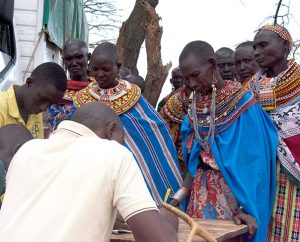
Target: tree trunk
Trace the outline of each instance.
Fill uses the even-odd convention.
[[[145,91],[144,91],[143,95],[153,107],[155,107],[161,92],[164,83],[167,77],[172,64],[170,61],[165,67],[162,63],[161,54],[161,39],[163,31],[162,27],[159,24],[160,17],[158,15],[155,10],[148,2],[144,0],[142,4],[149,16],[149,21],[146,27],[146,32],[145,41],[147,57],[147,64],[148,70],[147,75],[145,79],[146,83]]]
[[[145,26],[148,21],[148,15],[145,9],[142,5],[141,0],[137,0],[135,4],[134,8],[129,17],[122,25],[119,32],[119,36],[116,44],[119,50],[120,60],[123,66],[129,68],[133,74],[138,74],[137,66],[138,56],[139,58],[140,49],[144,41],[145,37]],[[146,0],[154,9],[157,5],[159,0]]]

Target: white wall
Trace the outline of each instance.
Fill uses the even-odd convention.
[[[19,50],[21,61],[21,76],[23,80],[31,73],[34,68],[40,64],[48,61],[52,61],[56,62],[61,63],[60,49],[56,46],[50,43],[48,43],[46,35],[42,30],[43,12],[44,4],[44,0],[15,0],[14,18],[16,29],[18,42],[17,45],[17,50]]]

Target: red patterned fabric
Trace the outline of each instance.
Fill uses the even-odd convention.
[[[92,81],[88,81],[86,82],[80,81],[68,80],[67,85],[67,89],[62,100],[61,99],[60,104],[64,104],[62,105],[68,104],[72,104],[73,102],[73,97],[76,93],[76,92],[81,90],[87,87],[91,82]]]
[[[201,152],[201,158],[205,165],[206,169],[198,168],[196,176],[194,180],[189,203],[187,211],[190,216],[196,218],[213,219],[228,220],[232,220],[234,215],[238,210],[238,206],[237,202],[235,198],[222,175],[212,155],[206,152]]]
[[[299,165],[300,163],[300,134],[294,136],[284,139],[284,140],[287,146],[291,152],[293,156]]]

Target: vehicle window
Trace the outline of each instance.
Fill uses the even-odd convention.
[[[12,43],[11,35],[9,27],[9,25],[3,24],[0,23],[0,72],[2,72],[4,68],[8,65],[9,62],[12,58]]]

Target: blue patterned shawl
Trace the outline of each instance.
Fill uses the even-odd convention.
[[[258,229],[255,236],[252,240],[258,242],[266,241],[269,221],[273,207],[275,193],[276,157],[276,153],[278,140],[278,136],[275,128],[267,113],[263,109],[256,103],[245,111],[225,130],[219,133],[215,134],[215,139],[211,149],[219,168],[224,178],[238,202],[244,209],[249,214],[256,218],[258,225]],[[193,141],[191,149],[187,148],[186,144],[193,134],[192,122],[186,114],[181,129],[184,156],[190,173],[195,177],[199,162],[199,155],[202,149],[195,138]],[[240,108],[253,97],[250,93],[247,93],[238,104],[236,109]],[[200,127],[199,130],[208,130]]]
[[[182,180],[179,168],[179,164],[177,156],[177,152],[175,147],[169,130],[165,123],[162,119],[149,103],[140,95],[139,101],[135,105],[135,106],[119,116],[122,121],[126,133],[125,140],[125,144],[133,154],[141,170],[148,187],[153,197],[157,204],[160,204],[164,198],[167,188],[171,188],[171,196],[181,187]]]

